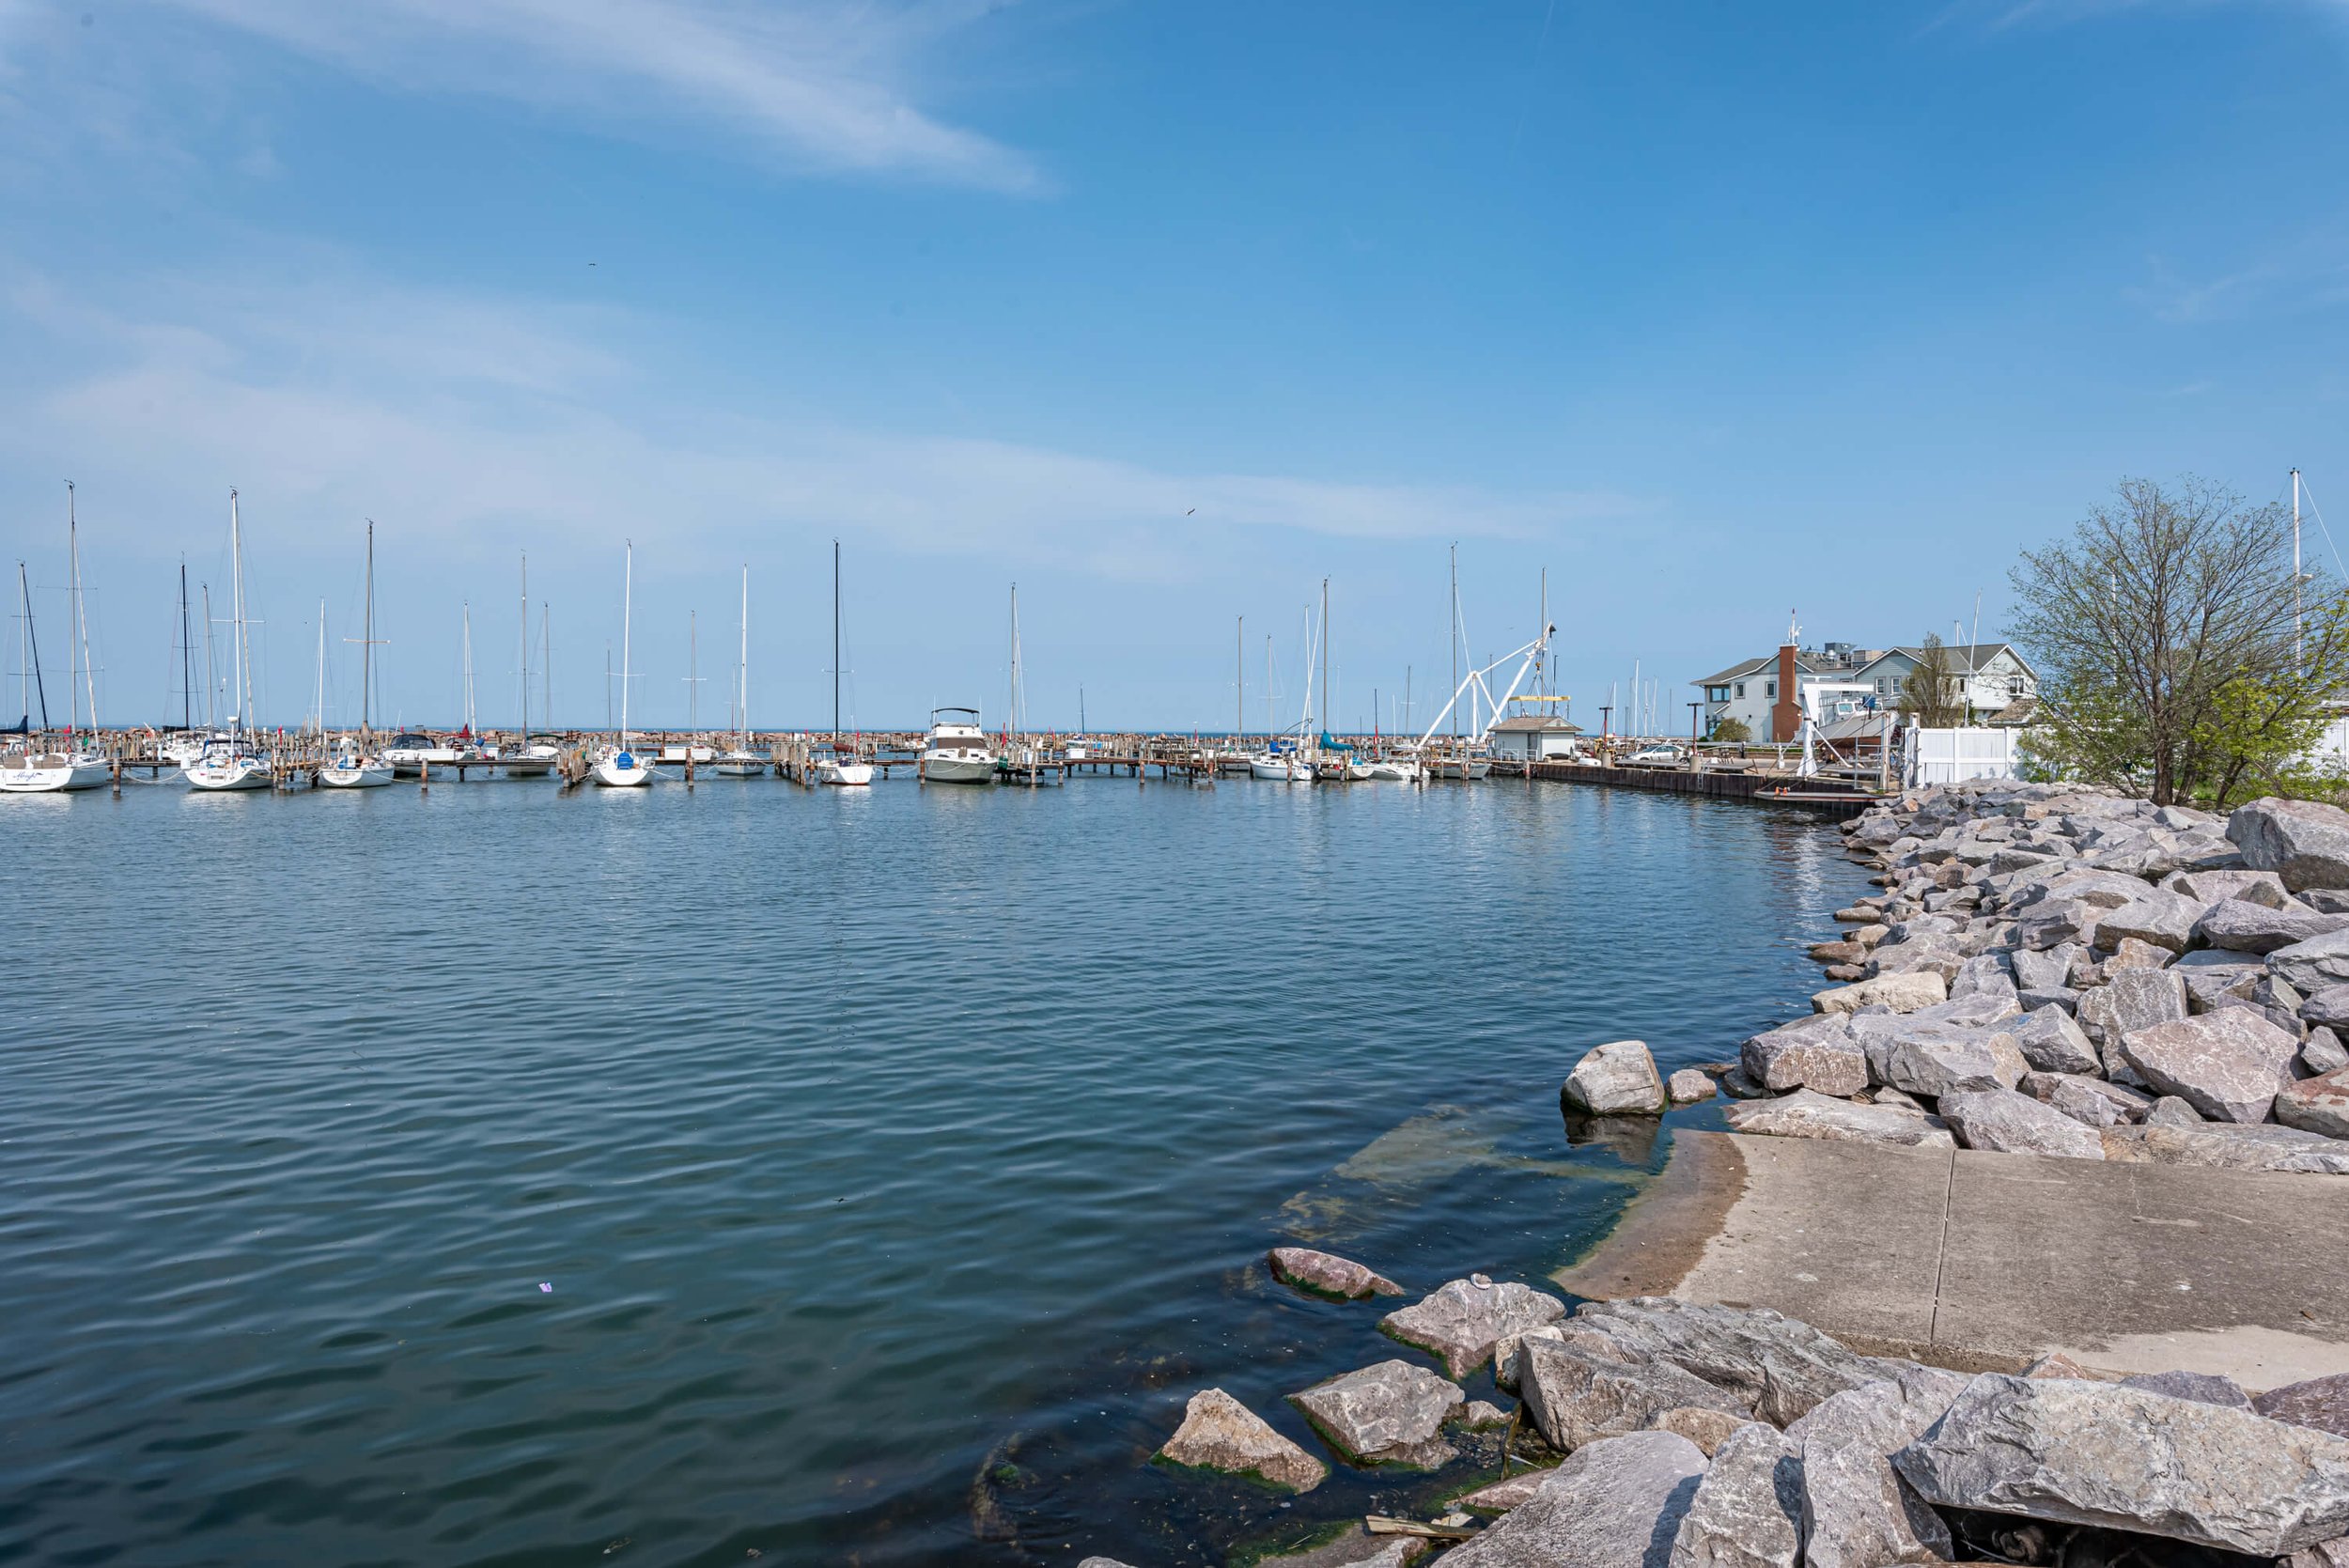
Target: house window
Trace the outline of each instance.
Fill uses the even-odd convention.
[[[1875,683],[1875,690],[1876,694],[1881,695],[1886,694],[1887,687],[1886,677],[1878,677]]]
[[[1776,684],[1773,680],[1766,683],[1766,698],[1776,699]]]
[[[1738,681],[1735,685],[1735,697],[1742,699],[1746,694],[1746,684]]]

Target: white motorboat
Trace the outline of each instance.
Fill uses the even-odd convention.
[[[845,756],[835,753],[818,758],[814,766],[817,784],[854,787],[870,785],[874,773],[874,765],[857,759],[852,755]]]
[[[1447,755],[1439,757],[1430,771],[1429,777],[1455,782],[1483,780],[1489,776],[1492,763],[1487,758],[1471,753],[1463,755]]]
[[[661,746],[656,759],[660,763],[681,767],[689,760],[697,766],[711,764],[719,755],[714,748],[705,744],[669,743]]]
[[[624,575],[624,619],[622,662],[620,676],[620,726],[614,741],[601,749],[590,765],[590,776],[598,785],[609,787],[640,787],[649,784],[653,772],[650,759],[630,747],[628,720],[630,692],[630,656],[632,623],[632,540],[628,544]]]
[[[352,737],[346,737],[331,760],[319,768],[316,776],[318,787],[342,789],[379,787],[392,784],[395,775],[392,765],[379,757],[366,754]]]
[[[932,710],[932,722],[920,760],[920,777],[926,782],[962,784],[988,784],[994,780],[995,759],[987,737],[977,722],[979,714],[976,708],[949,706]],[[970,715],[967,722],[940,715]]]
[[[381,756],[393,766],[397,777],[414,778],[423,774],[426,767],[455,766],[463,754],[458,747],[421,732],[401,732],[384,747]]]
[[[1423,765],[1414,757],[1387,757],[1372,760],[1365,764],[1367,777],[1372,781],[1388,782],[1419,783],[1423,779]]]
[[[754,752],[739,749],[731,749],[718,754],[713,764],[714,770],[722,776],[738,777],[754,777],[764,772],[770,766],[768,759]]]
[[[1367,765],[1346,753],[1323,754],[1314,765],[1314,777],[1321,782],[1337,783],[1363,782],[1372,776]]]
[[[198,761],[182,768],[182,777],[193,789],[204,792],[232,792],[268,790],[274,781],[269,764],[240,737],[229,742],[214,744]]]

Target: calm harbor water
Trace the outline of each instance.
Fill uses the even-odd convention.
[[[1607,1222],[1662,1154],[1642,1140],[1569,1146],[1556,1087],[1580,1048],[1629,1034],[1672,1066],[1720,1056],[1817,985],[1797,941],[1861,887],[1830,826],[1797,814],[1571,785],[1187,787],[1081,779],[1058,791],[914,786],[808,794],[766,778],[612,793],[492,782],[273,799],[128,785],[124,797],[0,799],[0,855],[15,893],[0,1104],[0,1562],[159,1564],[1064,1563],[1100,1550],[1142,1563],[1210,1562],[1454,1486],[1346,1472],[1295,1501],[1148,1465],[1191,1391],[1219,1383],[1313,1447],[1282,1393],[1394,1353],[1369,1308],[1299,1301],[1264,1278],[1263,1250],[1297,1238],[1351,1253],[1420,1288],[1472,1269],[1538,1279]]]

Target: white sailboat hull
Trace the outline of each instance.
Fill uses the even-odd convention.
[[[1417,762],[1392,759],[1383,759],[1366,764],[1367,776],[1371,781],[1416,783],[1423,777],[1421,767]]]
[[[1436,766],[1433,776],[1440,779],[1456,781],[1486,779],[1491,771],[1491,762],[1484,760],[1448,760],[1440,762]]]
[[[817,763],[816,767],[817,781],[819,784],[854,787],[871,785],[875,768],[870,763],[827,759]]]
[[[754,777],[765,771],[768,766],[766,760],[754,755],[723,755],[714,764],[715,771],[723,776],[737,777]]]
[[[1313,774],[1311,767],[1303,762],[1278,758],[1258,757],[1251,760],[1249,769],[1252,778],[1272,782],[1312,782]]]
[[[111,765],[103,758],[88,755],[63,757],[36,757],[23,766],[0,769],[0,792],[23,793],[56,793],[87,790],[104,785],[111,779]]]
[[[203,792],[229,792],[265,790],[271,787],[272,781],[267,765],[253,756],[236,756],[201,761],[183,768],[183,777],[193,789]]]
[[[628,750],[600,756],[592,764],[590,776],[597,784],[608,787],[638,787],[650,784],[652,770],[649,762],[642,755]]]
[[[366,759],[349,765],[332,764],[321,767],[316,777],[317,785],[321,788],[350,789],[388,786],[394,780],[394,770],[390,764],[373,759]]]

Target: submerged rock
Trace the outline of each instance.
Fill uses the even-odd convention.
[[[1515,1281],[1495,1282],[1479,1276],[1451,1281],[1415,1304],[1389,1314],[1381,1322],[1382,1329],[1395,1339],[1437,1354],[1454,1377],[1466,1376],[1491,1357],[1499,1341],[1540,1326],[1558,1322],[1567,1314],[1563,1301]]]
[[[1741,1133],[1875,1142],[1899,1145],[1953,1147],[1955,1142],[1946,1126],[1937,1119],[1897,1108],[1855,1104],[1804,1090],[1779,1098],[1743,1101],[1726,1108],[1725,1116],[1731,1130]]]
[[[1396,1358],[1335,1377],[1289,1397],[1330,1444],[1354,1462],[1436,1468],[1456,1456],[1456,1452],[1439,1436],[1440,1429],[1466,1399],[1461,1389],[1423,1367]]]
[[[2236,1409],[2103,1383],[2028,1379],[1987,1373],[1971,1381],[1937,1425],[1894,1455],[1894,1467],[1918,1494],[1936,1504],[2134,1531],[2271,1559],[2349,1532],[2349,1440]]]
[[[1309,1293],[1339,1299],[1361,1299],[1375,1296],[1400,1296],[1404,1288],[1362,1265],[1336,1255],[1305,1248],[1276,1247],[1268,1253],[1268,1263],[1274,1277],[1285,1284]]]
[[[1548,1473],[1533,1496],[1443,1559],[1446,1568],[1661,1568],[1707,1466],[1703,1457],[1688,1440],[1670,1433],[1641,1432],[1589,1444]]]
[[[1574,1109],[1594,1115],[1658,1113],[1666,1108],[1666,1091],[1649,1050],[1642,1041],[1626,1040],[1600,1045],[1588,1051],[1573,1067],[1563,1086],[1563,1099]]]
[[[1801,1467],[1797,1445],[1768,1424],[1757,1422],[1743,1425],[1715,1449],[1673,1540],[1668,1568],[1794,1568],[1800,1555],[1802,1495]]]
[[[1694,1068],[1686,1068],[1672,1073],[1667,1080],[1667,1094],[1672,1104],[1691,1104],[1713,1098],[1719,1094],[1716,1085],[1706,1074]]]
[[[1301,1493],[1311,1491],[1328,1476],[1327,1467],[1270,1426],[1225,1390],[1211,1388],[1190,1397],[1182,1424],[1157,1455],[1175,1465],[1254,1478],[1275,1487]]]

